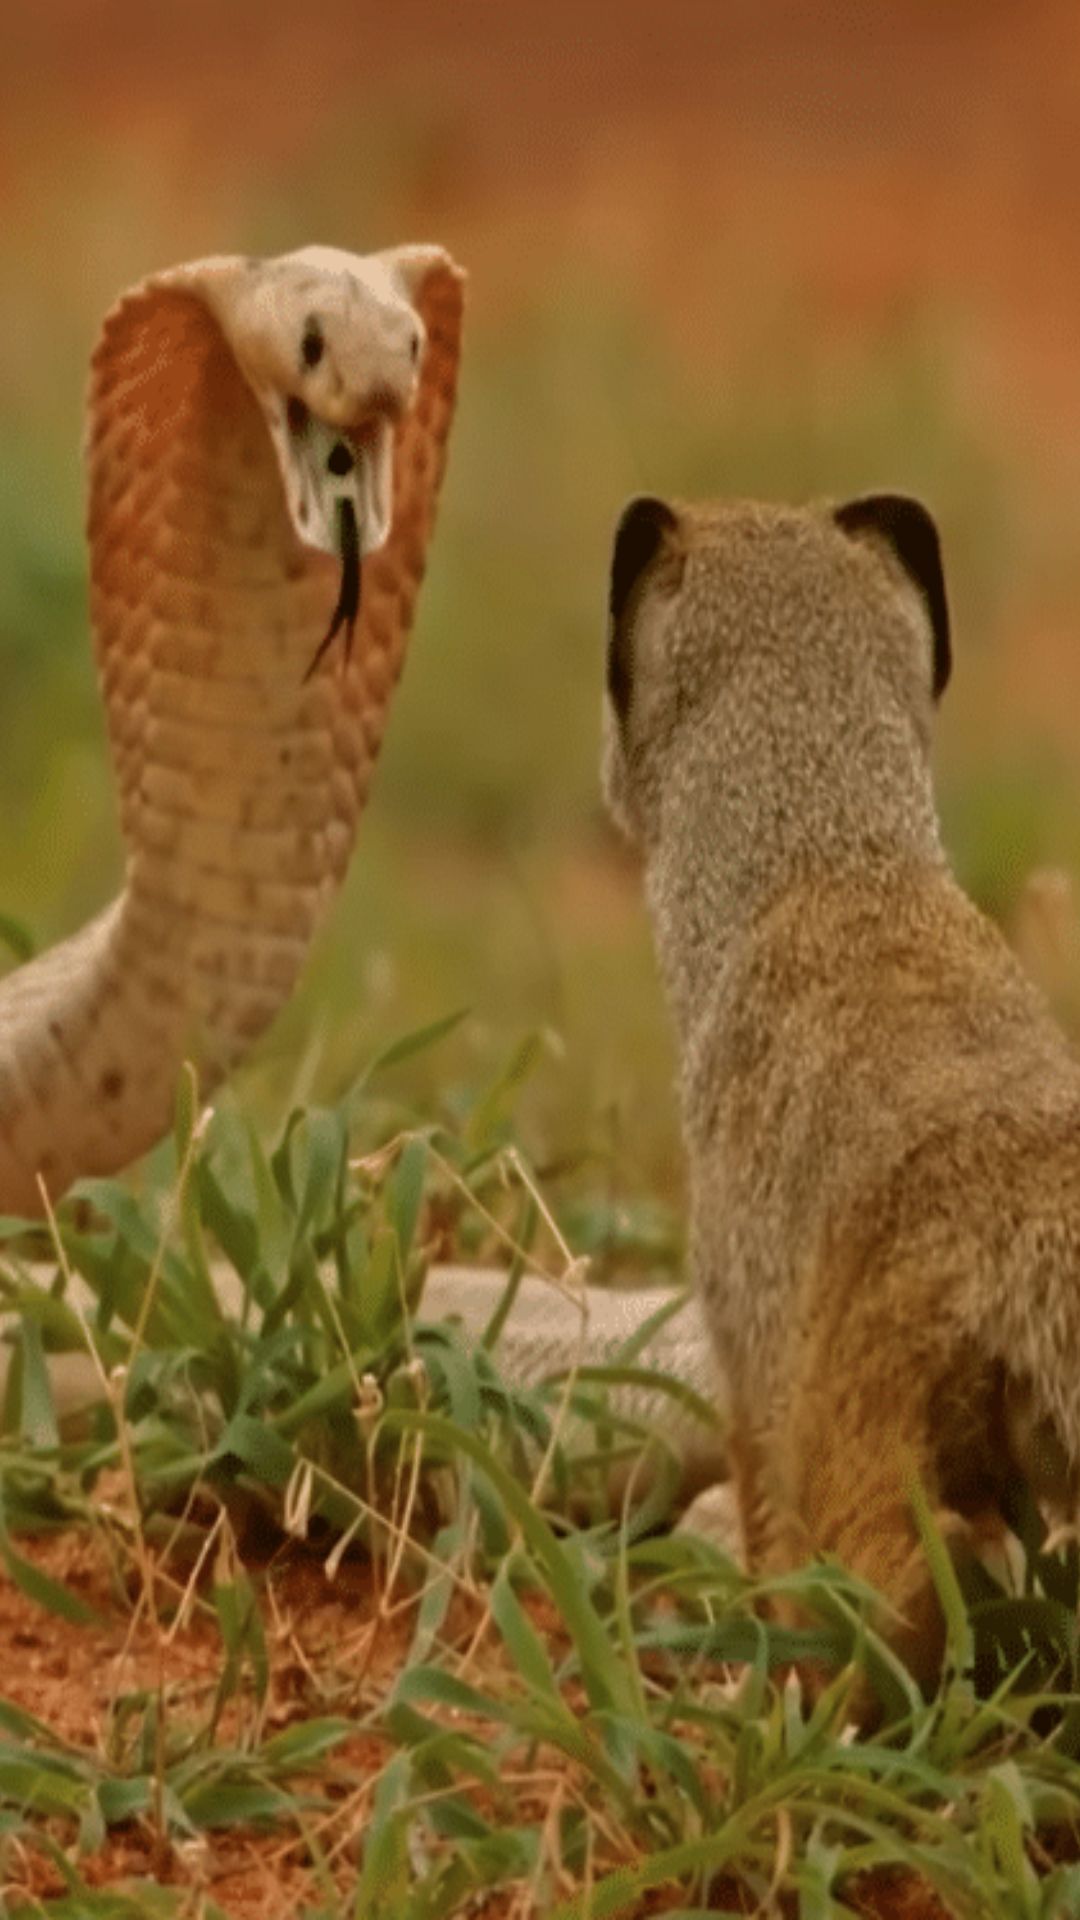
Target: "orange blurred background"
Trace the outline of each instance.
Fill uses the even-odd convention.
[[[268,205],[306,232],[298,194],[305,176],[326,166],[324,238],[346,244],[432,229],[474,267],[480,311],[504,309],[548,279],[563,250],[587,249],[596,265],[645,291],[700,353],[713,359],[730,328],[741,330],[753,292],[797,298],[807,331],[862,339],[926,301],[960,311],[971,335],[973,395],[983,404],[1064,427],[1080,401],[1072,328],[1080,299],[1076,238],[1080,201],[1080,18],[1068,0],[863,6],[839,0],[674,0],[666,7],[602,0],[574,7],[561,0],[474,0],[459,7],[403,0],[381,7],[329,0],[305,10],[274,0],[191,0],[184,7],[139,7],[126,0],[51,0],[9,15],[0,87],[6,244],[29,246],[28,270],[59,298],[109,297],[118,279],[146,269],[156,236],[186,254],[218,247]],[[86,228],[81,201],[97,197],[97,226]]]

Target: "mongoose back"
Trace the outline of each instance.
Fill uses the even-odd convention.
[[[1080,1064],[1003,939],[960,890],[942,849],[929,765],[934,710],[950,674],[949,618],[936,527],[916,501],[880,494],[836,507],[682,506],[639,498],[622,515],[612,552],[604,784],[614,815],[641,850],[657,952],[679,1035],[684,1129],[690,1166],[693,1266],[733,1401],[732,1459],[749,1564],[766,1573],[828,1551],[883,1589],[895,1607],[894,1639],[924,1679],[940,1664],[943,1627],[912,1512],[911,1479],[917,1473],[958,1558],[1014,1509],[1018,1484],[1071,1518],[1080,1466]]]

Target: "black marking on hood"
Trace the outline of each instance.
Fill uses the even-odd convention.
[[[331,450],[327,459],[327,468],[330,473],[338,477],[344,477],[354,470],[355,460],[352,450],[344,440],[337,440]]]
[[[311,314],[305,321],[301,344],[301,357],[303,365],[306,369],[312,369],[317,366],[322,357],[325,346],[325,340],[318,318]]]
[[[351,499],[345,498],[338,501],[339,534],[341,546],[342,574],[338,600],[327,631],[303,677],[305,685],[313,676],[334,640],[344,626],[345,632],[344,650],[346,663],[351,657],[355,628],[359,614],[361,598],[361,561],[359,535],[354,504]]]

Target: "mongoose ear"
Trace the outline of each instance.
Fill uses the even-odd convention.
[[[951,672],[950,623],[938,532],[931,514],[916,499],[886,493],[862,497],[835,509],[835,520],[848,534],[868,533],[879,537],[887,543],[922,596],[930,619],[933,641],[933,664],[932,687],[934,699],[938,701],[946,688]]]
[[[617,714],[622,719],[629,704],[633,676],[630,623],[626,616],[636,586],[678,524],[674,511],[662,500],[649,496],[637,496],[627,505],[620,518],[615,535],[610,576],[607,675],[608,691]]]

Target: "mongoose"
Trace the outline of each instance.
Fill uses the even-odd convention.
[[[1003,938],[960,890],[942,848],[930,770],[932,718],[951,671],[949,616],[936,525],[917,501],[883,494],[837,506],[677,505],[637,498],[619,521],[612,560],[605,724],[605,790],[616,819],[642,852],[648,908],[679,1041],[684,1132],[690,1168],[692,1265],[733,1402],[732,1463],[749,1566],[766,1573],[828,1551],[889,1596],[894,1643],[927,1680],[941,1664],[943,1624],[916,1527],[910,1488],[917,1473],[957,1558],[1002,1526],[1022,1482],[1067,1518],[1075,1511],[1080,1450],[1080,1064]]]
[[[1016,902],[1008,929],[1009,943],[1071,1033],[1076,1034],[1080,1012],[1080,920],[1071,877],[1059,867],[1039,867],[1029,874]]]

